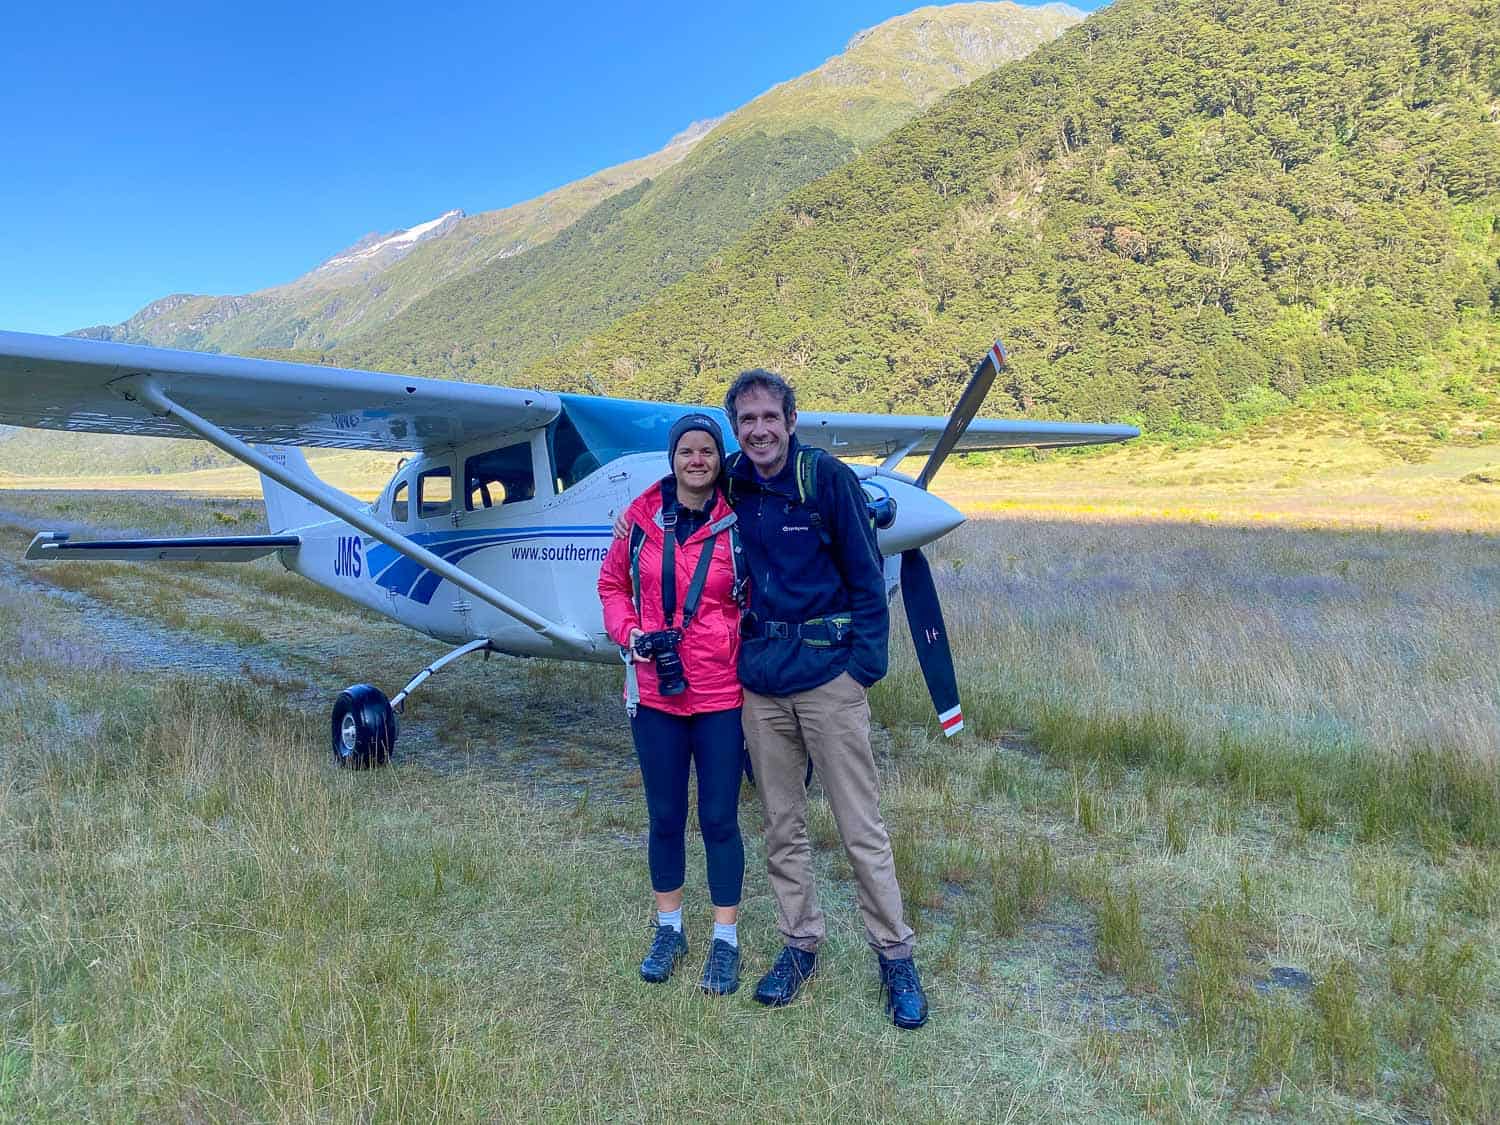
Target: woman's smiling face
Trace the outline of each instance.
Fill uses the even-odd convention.
[[[673,470],[679,489],[685,488],[695,494],[710,490],[720,474],[720,459],[715,441],[707,432],[700,430],[691,430],[679,437],[673,456]]]

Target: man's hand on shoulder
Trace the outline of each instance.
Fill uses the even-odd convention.
[[[627,537],[629,528],[629,524],[625,513],[623,512],[616,517],[612,527],[613,537],[617,539],[622,539]]]

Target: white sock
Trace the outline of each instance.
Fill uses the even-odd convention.
[[[669,925],[680,933],[683,929],[682,916],[682,910],[680,906],[678,909],[670,912],[658,910],[658,925]]]
[[[736,949],[738,945],[737,936],[737,923],[722,923],[714,922],[713,939],[723,941]]]

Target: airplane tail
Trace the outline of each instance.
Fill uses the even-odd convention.
[[[274,533],[324,521],[330,518],[325,511],[261,473],[261,482],[269,529]],[[256,450],[297,476],[315,480],[319,479],[311,469],[301,449],[285,446],[255,445]]]

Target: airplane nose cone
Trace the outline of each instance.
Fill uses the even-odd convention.
[[[883,554],[889,556],[930,543],[958,527],[966,519],[956,508],[931,493],[906,482],[882,476],[864,481],[867,492],[883,490],[896,502],[896,515],[891,527],[877,532],[880,548]]]

